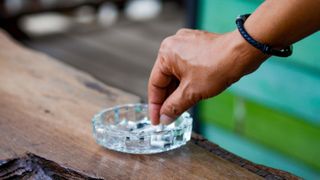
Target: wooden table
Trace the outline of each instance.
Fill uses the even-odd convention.
[[[59,62],[45,55],[25,48],[15,43],[4,34],[0,32],[0,160],[20,157],[26,166],[31,162],[40,164],[48,175],[50,168],[61,168],[65,170],[54,171],[58,174],[62,172],[67,179],[98,177],[109,179],[257,179],[261,178],[280,179],[298,179],[297,177],[286,172],[254,164],[230,153],[204,139],[200,136],[194,134],[192,140],[185,146],[176,150],[154,155],[134,155],[115,152],[103,148],[96,144],[92,136],[91,117],[102,108],[125,103],[139,102],[139,98],[117,89],[105,85],[86,74]],[[0,161],[0,179],[13,176],[18,177],[25,176],[32,171],[17,167],[17,159]],[[36,155],[21,156],[28,152]],[[78,171],[72,175],[73,170]]]

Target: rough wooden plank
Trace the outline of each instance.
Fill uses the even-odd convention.
[[[112,43],[113,38],[107,39],[114,34],[111,31],[110,34],[103,38],[102,43],[96,44],[93,40],[88,42],[80,38],[67,36],[69,35],[39,40],[38,42],[28,43],[31,47],[47,53],[73,66],[90,73],[95,77],[106,83],[136,94],[146,99],[146,90],[148,78],[154,59],[154,55],[150,56],[151,53],[130,53],[129,48],[121,46],[123,47],[116,46],[120,43]],[[144,65],[137,65],[136,61],[146,64]],[[150,63],[144,63],[149,59]],[[156,55],[156,50],[152,52]],[[113,50],[117,48],[117,52]],[[97,37],[92,39],[98,39]]]
[[[251,162],[231,153],[211,142],[201,136],[197,134],[193,133],[192,136],[192,141],[197,145],[204,148],[205,149],[222,158],[240,166],[264,178],[269,179],[292,179],[296,180],[300,179],[300,178],[294,175],[284,171],[272,168],[257,164]]]
[[[102,180],[102,178],[92,177],[76,171],[67,167],[63,167],[58,164],[54,162],[38,156],[31,153],[27,153],[26,155],[17,158],[5,160],[0,160],[0,179],[21,179],[25,180],[30,179],[48,180],[55,179],[80,180]]]
[[[161,41],[166,37],[173,34],[183,26],[184,18],[183,14],[177,7],[170,9],[171,6],[164,6],[164,11],[159,17],[150,21],[142,22],[134,22],[120,16],[119,22],[108,28],[102,28],[96,25],[88,26],[82,26],[71,32],[67,32],[62,34],[35,38],[25,42],[26,45],[40,51],[44,52],[77,68],[89,73],[98,79],[105,83],[135,94],[139,96],[146,102],[147,96],[147,84],[150,72],[155,60]]]
[[[260,179],[259,175],[251,172],[235,163],[222,159],[204,148],[191,142],[182,148],[164,153],[152,155],[136,155],[120,153],[107,150],[97,145],[92,137],[90,117],[102,107],[129,102],[137,102],[138,98],[121,91],[106,86],[87,75],[52,59],[42,54],[36,53],[21,47],[12,42],[2,34],[0,34],[0,141],[0,160],[15,157],[26,152],[30,152],[54,161],[60,165],[79,170],[87,174],[108,179],[236,179]]]
[[[107,178],[116,178],[125,179],[129,177],[141,178],[146,176],[152,178],[158,177],[167,178],[173,177],[182,178],[191,177],[195,178],[204,177],[258,177],[245,170],[214,156],[202,149],[192,144],[176,151],[150,156],[141,156],[118,153],[106,150],[97,145],[92,138],[90,119],[95,112],[105,106],[137,101],[137,98],[105,86],[86,75],[44,56],[17,46],[1,35],[0,52],[0,99],[0,137],[0,158],[4,159],[29,151],[62,164],[66,164],[77,169]],[[85,85],[85,82],[95,83],[104,90],[103,93]]]

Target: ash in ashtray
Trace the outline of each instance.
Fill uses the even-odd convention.
[[[169,130],[174,130],[175,125],[174,123],[165,127],[164,125],[153,126],[148,119],[143,119],[143,120],[135,122],[125,120],[119,121],[121,122],[117,126],[113,126],[113,128],[115,128],[133,133],[133,135],[131,136],[126,136],[126,145],[130,148],[133,144],[134,143],[139,143],[145,145],[146,145],[145,141],[147,140],[151,143],[146,144],[150,147],[169,148],[172,144],[173,146],[174,140],[179,141],[183,141],[183,135],[182,131],[178,131],[177,130],[175,134]],[[140,142],[137,142],[137,136],[138,137],[138,141]]]

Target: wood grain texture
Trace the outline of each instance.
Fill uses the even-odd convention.
[[[22,42],[27,46],[47,54],[88,73],[98,79],[107,84],[137,95],[147,102],[147,82],[161,42],[166,37],[175,34],[178,29],[183,27],[184,17],[182,10],[177,7],[173,6],[171,1],[171,4],[164,3],[162,14],[158,17],[149,21],[139,23],[131,21],[121,15],[118,21],[113,25],[107,28],[104,28],[96,24],[91,24],[86,26],[80,25],[69,31],[64,33],[47,36],[37,37]]]
[[[107,179],[260,179],[261,177],[236,164],[221,158],[212,153],[208,149],[191,142],[179,149],[155,155],[132,155],[107,150],[96,144],[92,136],[91,123],[91,117],[101,108],[118,104],[140,101],[137,97],[102,84],[88,75],[74,69],[44,55],[24,48],[14,43],[4,35],[0,33],[0,148],[0,159],[6,159],[15,157],[26,152],[30,152],[54,161],[63,166],[69,167],[90,175]]]
[[[27,154],[20,157],[15,158],[6,160],[0,160],[0,179],[4,179],[28,180],[30,179],[35,180],[50,180],[54,179],[65,180],[102,180],[102,178],[94,177],[89,176],[66,167],[61,166],[54,162],[38,156],[31,153],[27,153]]]
[[[229,152],[204,138],[200,135],[193,133],[192,136],[192,142],[197,145],[204,148],[205,149],[217,156],[229,161],[242,167],[266,179],[275,179],[279,180],[284,179],[290,179],[295,180],[302,179],[298,177],[285,171],[280,170],[272,168],[251,162],[236,155]]]

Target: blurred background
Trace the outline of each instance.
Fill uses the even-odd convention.
[[[174,34],[179,28],[186,27],[221,33],[235,30],[235,19],[237,15],[252,12],[263,0],[179,0],[75,0],[0,0],[0,27],[8,31],[13,37],[27,46],[55,57],[59,60],[86,72],[107,84],[137,95],[145,102],[147,98],[147,81],[161,42],[165,37]],[[307,179],[320,179],[320,55],[319,48],[320,36],[319,32],[294,44],[294,54],[288,58],[279,58],[273,57],[265,63],[254,73],[243,78],[219,96],[201,102],[193,108],[194,116],[197,120],[193,129],[220,146],[242,157],[257,163],[288,171]]]

